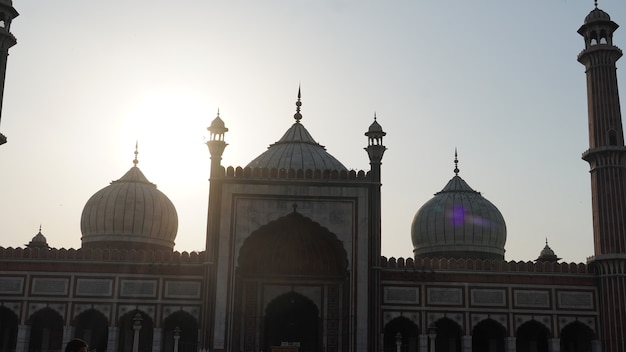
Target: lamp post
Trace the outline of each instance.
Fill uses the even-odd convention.
[[[133,347],[132,352],[138,352],[139,348],[139,333],[142,327],[142,321],[143,319],[140,313],[138,313],[140,312],[136,313],[133,319],[133,328],[134,332],[133,343]]]
[[[430,342],[430,352],[435,352],[435,343],[437,332],[437,328],[435,324],[433,323],[431,323],[428,327],[428,334]]]
[[[177,325],[173,331],[174,347],[174,352],[178,352],[181,329]]]

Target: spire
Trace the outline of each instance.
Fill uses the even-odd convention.
[[[138,161],[138,141],[136,141],[135,149],[134,153],[135,157],[133,161],[134,167],[137,167]]]
[[[458,156],[457,149],[455,146],[455,155],[454,162],[455,166],[454,170],[455,176],[458,176],[460,169],[459,171],[458,164]]]
[[[594,0],[594,4],[595,8],[598,8],[598,4],[597,0]]]
[[[302,104],[301,101],[301,90],[300,85],[299,85],[297,97],[296,108],[296,112],[294,115],[294,119],[295,119],[298,124],[302,118],[302,114],[300,112],[300,108]]]

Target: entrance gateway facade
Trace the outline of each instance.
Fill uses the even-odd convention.
[[[174,205],[139,170],[137,153],[131,170],[87,200],[81,219],[82,243],[81,249],[52,249],[41,231],[23,248],[0,248],[0,351],[60,351],[71,337],[83,337],[96,351],[255,351],[288,351],[551,352],[614,352],[626,350],[626,301],[624,264],[626,260],[624,213],[626,203],[626,159],[615,68],[622,51],[612,43],[616,25],[605,12],[595,7],[579,30],[586,44],[578,59],[586,68],[589,102],[590,149],[582,156],[591,164],[595,254],[586,264],[562,263],[547,243],[538,257],[524,262],[505,261],[506,223],[497,208],[461,178],[459,159],[455,157],[450,181],[415,213],[411,232],[414,248],[410,259],[381,257],[381,187],[385,132],[375,118],[365,133],[364,144],[371,165],[368,171],[352,171],[324,149],[304,127],[300,92],[296,104],[295,120],[280,139],[244,167],[226,167],[221,164],[228,130],[220,115],[209,126],[211,167],[206,247],[197,253],[173,252],[178,220]],[[10,4],[0,1],[5,20],[17,14]]]

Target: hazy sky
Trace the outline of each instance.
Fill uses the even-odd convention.
[[[174,203],[180,216],[176,250],[204,250],[208,189],[209,157],[206,128],[219,110],[228,128],[224,165],[243,166],[277,140],[292,123],[298,84],[302,84],[302,122],[317,141],[350,169],[369,169],[365,132],[376,114],[387,135],[384,142],[388,149],[383,160],[383,255],[412,257],[410,228],[414,213],[453,177],[454,147],[458,147],[460,176],[499,208],[508,224],[507,260],[536,259],[547,236],[550,246],[566,261],[584,262],[593,252],[588,164],[579,157],[588,147],[585,68],[575,60],[584,43],[576,32],[593,6],[592,0],[465,1],[379,0],[149,1],[15,0],[14,6],[20,13],[11,26],[18,43],[10,52],[0,131],[10,140],[0,148],[0,245],[6,247],[24,246],[40,228],[52,247],[80,247],[80,215],[89,196],[123,175],[132,165],[135,140],[139,141],[139,167]],[[626,1],[604,0],[598,5],[626,27]],[[617,30],[613,43],[626,50],[626,29]],[[622,88],[626,83],[625,69],[617,70]],[[626,58],[617,67],[626,67]]]

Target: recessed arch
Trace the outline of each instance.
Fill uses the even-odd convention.
[[[74,320],[72,325],[74,325],[76,329],[75,336],[84,340],[92,350],[103,351],[107,351],[108,333],[109,321],[102,313],[92,308],[80,313]]]
[[[561,330],[560,339],[560,352],[585,352],[592,351],[592,341],[596,339],[596,335],[590,327],[578,321],[568,324]]]
[[[476,324],[472,332],[472,351],[497,352],[505,352],[505,345],[506,329],[499,323],[492,319],[486,319]]]
[[[342,243],[337,237],[326,228],[295,211],[257,229],[245,240],[240,250],[238,260],[240,271],[244,276],[252,276],[256,277],[269,275],[312,276],[338,278],[344,278],[347,274],[347,255]]]
[[[10,352],[15,351],[17,339],[18,323],[18,318],[16,314],[12,311],[6,307],[0,306],[0,352]]]
[[[119,332],[118,347],[118,352],[132,351],[135,331],[133,327],[137,324],[139,328],[139,337],[138,342],[140,351],[152,351],[153,329],[153,322],[150,316],[139,310],[133,310],[122,316],[118,321]]]
[[[544,325],[535,320],[531,320],[518,327],[516,335],[516,351],[521,352],[548,352],[548,339],[550,336],[550,330]]]
[[[456,322],[446,317],[438,320],[435,323],[436,330],[435,347],[435,352],[461,352],[462,345],[461,344],[462,328]]]
[[[29,343],[28,347],[30,352],[50,350],[61,350],[62,346],[62,342],[64,321],[60,314],[54,310],[48,307],[46,307],[32,314],[27,323],[31,325],[31,329]]]
[[[383,333],[383,344],[385,352],[393,352],[397,351],[397,343],[400,342],[402,352],[415,351],[417,350],[417,338],[420,332],[418,326],[411,320],[403,316],[399,316],[391,320],[384,326]]]
[[[164,319],[162,327],[162,351],[174,351],[174,339],[176,333],[179,337],[178,344],[178,352],[194,352],[198,351],[198,322],[192,315],[187,312],[181,310],[171,314]]]
[[[319,351],[321,334],[319,311],[318,307],[308,298],[296,292],[291,292],[280,296],[269,303],[265,310],[263,351],[271,351],[271,346],[279,346],[283,343],[300,343],[299,352],[312,352]]]

